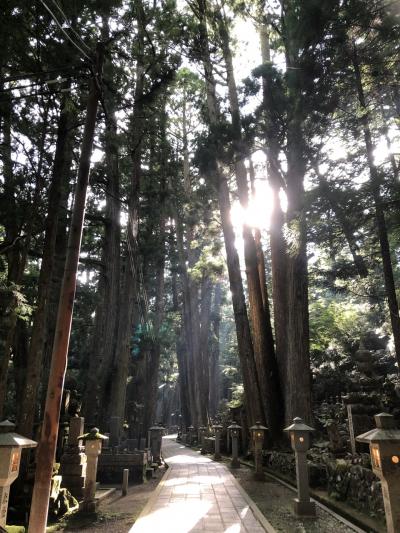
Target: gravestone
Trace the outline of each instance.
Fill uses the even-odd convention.
[[[347,413],[351,451],[354,454],[360,452],[368,452],[368,447],[364,444],[356,441],[357,436],[373,428],[375,425],[373,416],[376,412],[381,410],[381,401],[380,392],[384,380],[384,376],[380,375],[378,362],[376,356],[371,350],[371,341],[372,335],[366,334],[360,341],[360,346],[353,356],[355,368],[350,378],[352,385],[352,392],[350,392],[343,398],[347,407]]]
[[[82,443],[78,438],[83,433],[84,427],[84,417],[75,417],[70,419],[69,434],[66,448],[61,458],[60,465],[60,473],[62,476],[62,486],[68,489],[75,498],[79,499],[83,498],[85,485],[87,460]]]
[[[368,447],[364,444],[356,441],[357,436],[366,432],[374,427],[374,421],[372,413],[377,410],[375,407],[361,404],[347,404],[348,421],[351,450],[352,454],[364,452],[368,452]]]
[[[121,418],[117,416],[112,416],[110,419],[110,437],[109,439],[110,447],[114,447],[119,445],[120,443],[121,431]]]

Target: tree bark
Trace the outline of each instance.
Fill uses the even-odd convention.
[[[210,347],[209,354],[209,381],[210,385],[209,404],[210,417],[214,418],[217,414],[220,398],[220,376],[219,357],[220,353],[219,346],[220,327],[221,317],[222,289],[221,282],[216,282],[214,289],[211,317]]]
[[[104,89],[104,101],[107,112],[106,117],[106,129],[104,135],[104,144],[106,168],[106,201],[104,231],[104,244],[102,254],[102,262],[104,266],[99,284],[100,299],[96,312],[96,318],[95,333],[93,341],[93,350],[90,360],[87,386],[84,400],[85,414],[88,421],[105,428],[107,411],[107,396],[109,392],[109,378],[112,371],[112,364],[114,356],[119,314],[120,266],[120,217],[119,156],[117,128],[115,114],[116,107],[113,95],[108,87],[113,86],[113,76],[114,70],[111,60],[107,57],[104,63],[104,78],[106,82]],[[109,25],[108,16],[103,17],[102,39],[106,42],[109,38]]]
[[[240,269],[239,257],[235,245],[235,238],[230,215],[231,208],[228,183],[222,163],[218,161],[218,148],[213,157],[214,177],[218,192],[219,205],[227,259],[228,270],[236,328],[240,361],[244,386],[245,406],[251,423],[259,420],[265,423],[262,393],[254,357],[254,353]],[[213,71],[210,55],[207,25],[207,0],[197,0],[197,11],[199,19],[199,35],[206,85],[208,116],[211,132],[214,137],[214,142],[217,147],[220,145],[217,132],[218,124],[218,109]]]
[[[303,130],[304,117],[303,104],[303,71],[301,59],[301,43],[298,38],[298,20],[295,3],[286,2],[281,21],[287,69],[286,77],[288,106],[286,122],[286,158],[287,162],[286,183],[286,192],[288,204],[286,216],[287,232],[287,313],[286,322],[287,352],[286,369],[285,420],[288,424],[296,415],[312,423],[311,390],[311,375],[309,349],[308,273],[307,251],[306,210],[305,204],[304,179],[306,168],[306,142]]]
[[[168,159],[167,148],[165,140],[166,136],[166,119],[165,98],[162,102],[160,122],[160,133],[162,140],[160,159],[160,166],[161,172],[158,199],[159,216],[157,221],[158,235],[158,248],[156,260],[155,285],[156,285],[154,317],[153,322],[153,334],[148,363],[146,367],[146,385],[147,389],[145,397],[144,422],[144,427],[146,432],[150,426],[155,423],[159,377],[159,373],[161,349],[161,339],[160,335],[164,314],[165,276],[166,242],[166,204],[167,180],[166,171],[168,163]]]
[[[76,280],[81,240],[82,236],[87,190],[89,179],[90,159],[92,151],[99,97],[99,90],[94,76],[101,76],[102,62],[102,49],[99,45],[97,55],[96,74],[92,77],[90,92],[87,105],[87,113],[83,138],[74,205],[69,236],[67,256],[57,319],[56,333],[52,357],[43,424],[37,455],[37,463],[29,524],[29,533],[44,533],[46,526],[52,475],[58,432],[59,417],[67,362],[68,349],[76,285]]]
[[[133,327],[137,326],[139,312],[136,303],[139,297],[137,293],[138,289],[135,273],[138,267],[138,258],[137,241],[139,218],[139,198],[141,175],[141,163],[143,147],[144,124],[142,95],[143,97],[145,72],[144,63],[145,17],[141,0],[134,1],[138,25],[138,35],[137,39],[138,49],[136,72],[136,84],[134,98],[134,110],[132,118],[132,122],[134,129],[132,143],[132,171],[129,196],[128,213],[129,213],[127,231],[127,261],[123,280],[120,307],[120,319],[118,325],[117,345],[114,363],[114,372],[112,380],[110,410],[111,416],[119,418],[121,427],[124,419],[125,411],[126,387],[129,371],[130,341]]]
[[[255,240],[250,226],[244,222],[243,229],[244,253],[249,300],[249,304],[254,352],[265,415],[272,439],[276,439],[283,428],[283,420],[282,401],[279,383],[279,375],[275,355],[275,351],[269,312],[264,304],[266,298],[265,285],[261,285],[260,279],[259,262]],[[244,212],[248,209],[249,201],[249,195],[246,166],[244,162],[247,150],[244,145],[241,126],[240,111],[234,74],[229,34],[223,15],[219,14],[218,18],[224,59],[227,73],[229,100],[232,123],[233,145],[235,157],[235,174],[239,199]]]
[[[18,432],[29,438],[32,437],[38,390],[42,373],[43,356],[46,338],[46,329],[50,307],[49,302],[51,287],[51,281],[53,274],[57,229],[60,212],[60,204],[63,188],[67,187],[72,160],[73,142],[72,124],[74,119],[74,114],[71,110],[70,100],[67,96],[63,96],[60,107],[56,147],[53,166],[52,179],[49,191],[48,210],[45,226],[45,234],[41,267],[39,276],[37,306],[34,317],[25,375],[25,391],[21,399],[17,426]]]
[[[17,318],[16,310],[18,301],[17,286],[20,276],[20,268],[22,244],[18,239],[19,231],[15,214],[17,210],[15,199],[15,189],[12,160],[11,132],[12,122],[12,111],[11,98],[6,94],[1,105],[2,125],[2,131],[1,156],[3,167],[4,184],[3,201],[7,209],[4,219],[5,235],[5,242],[14,243],[6,252],[8,270],[7,275],[7,289],[3,289],[2,318],[3,323],[0,329],[0,414],[2,417],[7,391],[7,381],[11,350]]]
[[[287,300],[287,265],[288,261],[284,230],[285,217],[281,207],[280,194],[281,189],[286,190],[280,170],[279,159],[279,145],[275,113],[275,103],[273,97],[272,79],[270,74],[271,62],[268,25],[264,24],[260,28],[260,39],[262,55],[262,60],[265,70],[262,81],[263,91],[264,125],[265,131],[268,181],[272,192],[272,209],[270,221],[270,239],[273,309],[274,313],[275,348],[281,386],[285,399],[288,393],[287,388],[287,336],[286,331],[288,311]]]

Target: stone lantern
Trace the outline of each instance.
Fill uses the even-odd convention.
[[[254,446],[255,468],[254,479],[261,481],[264,480],[265,476],[263,471],[262,458],[262,450],[264,439],[264,432],[268,430],[268,428],[264,426],[257,420],[256,424],[249,428],[252,434]]]
[[[161,455],[162,439],[164,428],[160,425],[155,425],[150,427],[149,431],[150,439],[150,449],[152,457],[153,462],[161,465]]]
[[[201,454],[203,454],[204,455],[206,453],[204,440],[207,432],[207,427],[205,426],[200,426],[198,429],[198,438],[201,448]]]
[[[234,468],[239,468],[240,466],[240,462],[238,456],[238,441],[240,433],[241,428],[242,427],[234,422],[228,427],[232,441],[232,452],[231,467]]]
[[[84,493],[84,498],[82,506],[82,509],[87,512],[95,512],[97,505],[95,498],[98,457],[101,453],[102,447],[102,441],[108,439],[108,437],[99,433],[98,428],[94,427],[90,431],[90,432],[78,437],[85,441],[85,453],[87,457],[86,479]]]
[[[388,533],[398,533],[400,530],[400,430],[395,428],[395,421],[392,415],[385,413],[375,414],[376,429],[371,430],[357,437],[356,441],[369,444],[371,457],[371,461],[373,472],[380,478],[383,496],[387,527]]]
[[[190,425],[188,428],[188,432],[187,443],[190,445],[188,446],[192,446],[194,441],[194,433],[195,429],[193,425]]]
[[[296,466],[297,487],[298,497],[294,501],[294,509],[297,516],[315,516],[316,513],[314,501],[310,501],[309,478],[307,459],[307,452],[310,446],[310,434],[314,429],[305,424],[301,418],[297,417],[293,419],[293,424],[285,429],[289,434],[292,448],[295,452]]]
[[[0,423],[0,527],[5,528],[6,524],[10,486],[18,476],[20,464],[21,452],[22,448],[32,448],[37,446],[37,442],[26,438],[21,435],[14,433],[15,425],[7,420]]]
[[[212,426],[215,433],[215,441],[214,456],[214,460],[217,461],[221,460],[220,445],[221,432],[223,428],[222,425],[216,424]]]

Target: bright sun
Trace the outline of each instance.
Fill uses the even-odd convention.
[[[268,184],[266,177],[266,162],[264,153],[260,150],[252,155],[252,161],[254,165],[255,173],[255,195],[250,197],[249,205],[247,209],[243,209],[238,200],[232,201],[231,214],[231,218],[235,231],[237,239],[240,240],[242,235],[242,228],[244,223],[253,228],[257,228],[263,231],[268,230],[270,226],[270,219],[274,203],[272,191]],[[286,198],[282,197],[280,199],[282,208],[285,212],[286,208]]]
[[[231,210],[231,217],[233,225],[237,234],[241,233],[243,224],[246,224],[253,228],[258,228],[261,230],[268,230],[270,223],[270,217],[273,206],[273,197],[271,189],[265,180],[256,179],[255,185],[256,193],[254,197],[250,199],[249,205],[247,209],[243,209],[238,200],[233,202]]]

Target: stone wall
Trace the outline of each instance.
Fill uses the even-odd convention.
[[[340,501],[344,501],[359,510],[367,512],[371,515],[384,516],[382,492],[379,480],[370,469],[358,464],[354,464],[349,460],[333,458],[330,454],[323,454],[318,462],[314,460],[309,462],[310,474],[310,484],[312,488],[319,488],[327,491],[330,497]],[[289,452],[285,453],[272,451],[265,454],[263,464],[273,471],[286,477],[296,480],[294,454]]]

